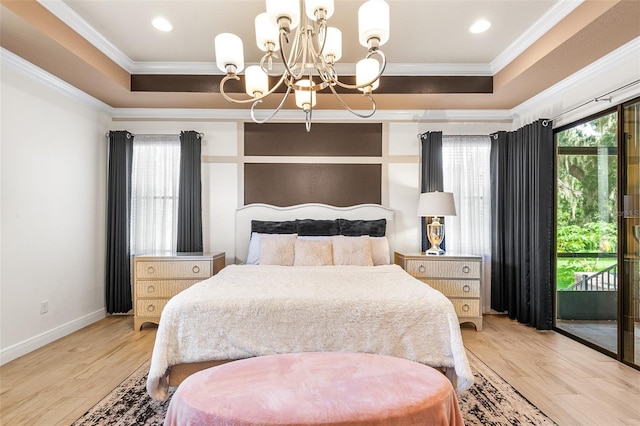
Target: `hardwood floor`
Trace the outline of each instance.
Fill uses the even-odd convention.
[[[504,316],[484,315],[483,332],[477,333],[472,329],[463,327],[463,339],[466,348],[472,352],[534,404],[560,425],[593,425],[604,426],[640,424],[640,371],[634,369],[553,331],[537,331],[511,320]]]
[[[155,328],[145,329],[141,332],[133,332],[133,316],[111,316],[0,367],[0,425],[69,425],[99,401],[150,357],[155,337]]]
[[[465,346],[560,425],[640,425],[640,372],[620,363],[555,332],[539,332],[501,316],[488,315],[484,317],[484,332],[478,332],[465,326],[462,330]],[[150,357],[155,337],[155,328],[145,328],[140,332],[133,332],[133,317],[116,316],[106,318],[86,328],[0,367],[0,425],[68,425],[96,403]]]

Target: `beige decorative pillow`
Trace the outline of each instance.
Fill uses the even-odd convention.
[[[298,238],[295,244],[295,249],[294,266],[322,266],[333,265],[332,241],[328,239],[324,240],[313,240]]]
[[[335,265],[373,266],[370,240],[369,236],[352,237],[340,236],[332,237],[333,251],[333,260]]]
[[[370,237],[371,250],[372,254],[372,258],[374,266],[382,265],[386,265],[390,264],[390,251],[388,242],[387,237]]]
[[[294,261],[295,247],[297,236],[297,234],[265,234],[260,236],[260,246],[259,265],[271,265],[292,266]]]

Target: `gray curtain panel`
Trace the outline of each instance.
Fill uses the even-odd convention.
[[[422,153],[421,188],[421,193],[439,191],[443,192],[443,175],[442,152],[442,131],[436,131],[434,132],[427,132],[420,135]],[[431,246],[426,236],[426,226],[424,218],[420,218],[421,224],[421,251],[424,252]],[[440,246],[444,250],[446,250],[446,235]]]
[[[194,131],[183,131],[180,135],[180,142],[181,148],[177,228],[177,252],[202,252],[203,248],[202,223],[201,180],[201,135]]]
[[[133,144],[133,135],[126,131],[109,131],[109,148],[106,227],[107,227],[106,256],[106,306],[108,314],[117,313],[125,313],[132,309],[132,302],[130,272],[130,247],[129,243],[131,184]]]
[[[554,186],[554,154],[552,126],[550,120],[539,120],[512,132],[498,132],[492,136],[491,160],[492,223],[491,308],[499,312],[507,312],[510,318],[541,330],[551,329],[553,322],[552,249]]]

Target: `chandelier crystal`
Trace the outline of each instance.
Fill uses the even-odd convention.
[[[361,118],[371,117],[376,112],[376,104],[371,93],[379,86],[379,79],[386,66],[386,58],[380,47],[389,40],[389,5],[383,0],[367,0],[358,10],[359,43],[367,49],[366,57],[356,64],[355,85],[340,80],[334,65],[342,58],[342,32],[337,28],[327,26],[327,20],[334,14],[334,0],[266,0],[266,12],[258,15],[255,19],[256,44],[264,53],[259,65],[248,66],[245,72],[245,90],[249,98],[239,99],[229,96],[223,88],[228,80],[240,80],[239,74],[244,70],[243,42],[238,36],[230,33],[221,33],[215,37],[216,65],[226,76],[220,81],[220,92],[226,100],[236,103],[251,103],[251,117],[255,123],[265,123],[274,117],[282,108],[292,90],[295,95],[296,105],[305,112],[306,131],[310,131],[312,112],[316,102],[316,93],[327,88],[333,93],[343,108]],[[371,101],[371,110],[365,114],[351,109],[336,91],[336,86],[351,90],[361,91],[363,96]],[[265,119],[256,118],[256,107],[284,84],[286,90],[278,106]],[[282,65],[285,71],[275,71],[274,61]],[[269,88],[269,75],[278,81]]]

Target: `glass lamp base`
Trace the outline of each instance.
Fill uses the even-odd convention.
[[[427,255],[444,255],[445,253],[445,251],[438,246],[432,246],[424,253]]]

